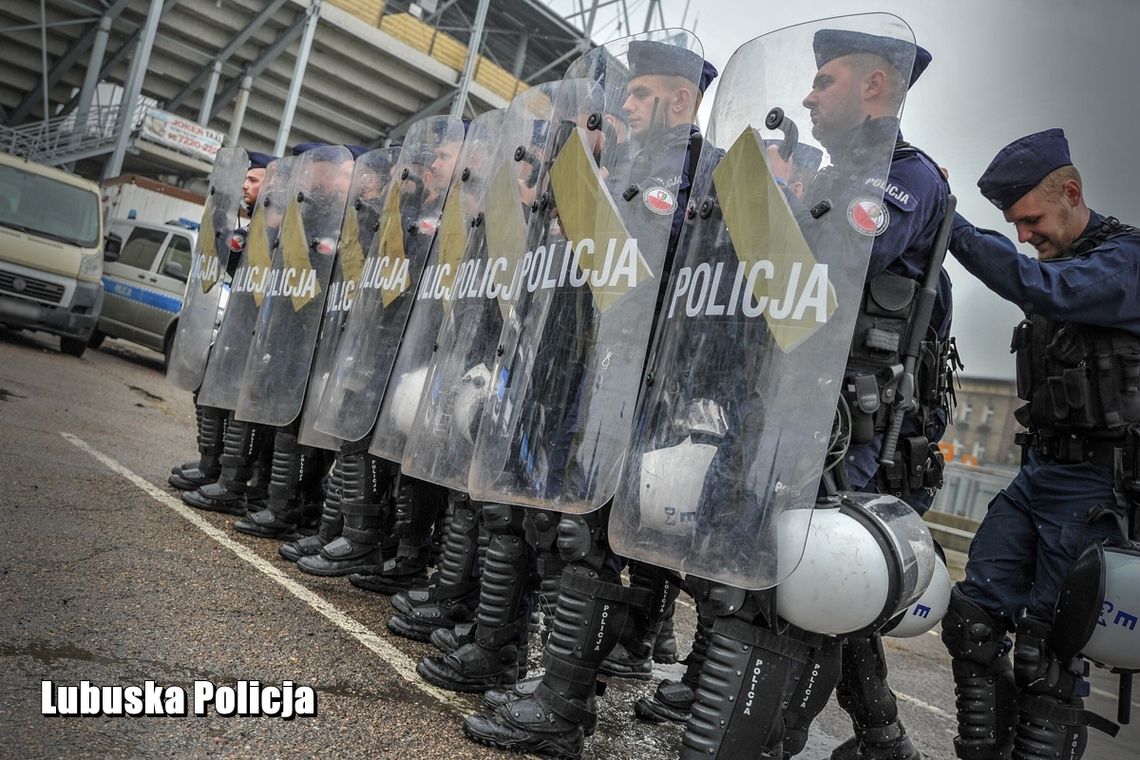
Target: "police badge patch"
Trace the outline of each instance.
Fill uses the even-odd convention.
[[[863,235],[874,237],[881,235],[889,226],[890,220],[888,209],[881,201],[871,198],[860,198],[851,202],[847,210],[847,218],[852,228]]]
[[[660,215],[670,215],[676,210],[677,204],[675,196],[667,188],[660,186],[654,186],[644,192],[643,197],[645,206],[651,211]]]

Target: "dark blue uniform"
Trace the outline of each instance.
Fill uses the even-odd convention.
[[[1043,261],[1022,256],[1002,234],[976,228],[958,215],[949,248],[965,267],[993,291],[1021,307],[1027,316],[1014,332],[1019,397],[1030,402],[1015,413],[1028,432],[1018,436],[1024,451],[1022,467],[1011,483],[993,499],[971,545],[965,580],[955,586],[942,627],[942,639],[953,659],[959,730],[954,744],[959,757],[1059,758],[1075,760],[1083,755],[1088,725],[1112,732],[1111,724],[1083,710],[1085,662],[1054,650],[1052,633],[1055,604],[1061,584],[1084,547],[1118,532],[1111,520],[1089,518],[1093,509],[1115,505],[1113,461],[1122,451],[1129,462],[1127,429],[1140,422],[1140,390],[1132,377],[1140,356],[1140,232],[1090,211],[1086,227],[1066,249]],[[1071,214],[1084,212],[1078,175],[1073,171],[1063,131],[1053,128],[1018,139],[1000,151],[977,183],[983,194],[1013,222],[1056,246],[1076,231],[1065,226]],[[1007,631],[1017,630],[1012,662]]]
[[[936,164],[924,153],[908,146],[902,146],[896,149],[885,183],[881,177],[867,177],[864,186],[868,193],[882,191],[884,216],[872,247],[867,280],[885,271],[921,281],[924,275],[938,228],[946,214],[949,189]],[[877,434],[873,443],[853,447],[847,454],[847,468],[852,487],[859,491],[875,490],[874,477],[879,467],[878,459],[882,446],[882,434]],[[931,321],[940,339],[945,339],[949,334],[952,311],[950,278],[943,269],[940,275],[938,293]],[[926,511],[934,497],[925,494],[911,497],[908,502],[921,513]],[[932,443],[941,438],[948,421],[940,411],[933,423]],[[902,430],[903,437],[921,433],[916,422],[908,419]]]
[[[1021,611],[1050,619],[1061,581],[1084,546],[1112,535],[1112,526],[1104,521],[1085,524],[1090,509],[1113,502],[1113,474],[1110,467],[1089,462],[1067,463],[1031,450],[1014,481],[995,497],[971,545],[966,580],[957,587],[967,598],[1002,618],[1012,628]],[[1140,235],[1128,235],[1108,240],[1083,256],[1041,261],[1018,254],[1013,243],[997,232],[976,228],[960,215],[956,217],[950,251],[972,273],[997,294],[1022,308],[1025,312],[1074,323],[1120,328],[1140,335]],[[1093,211],[1084,237],[1096,230],[1105,219]]]

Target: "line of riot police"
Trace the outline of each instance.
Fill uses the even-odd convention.
[[[682,590],[696,601],[698,627],[682,680],[666,680],[635,709],[642,720],[685,723],[682,758],[792,757],[804,747],[811,722],[836,689],[855,731],[832,758],[918,759],[887,682],[880,635],[918,635],[937,624],[950,598],[949,574],[921,518],[942,478],[937,446],[950,412],[949,282],[941,268],[954,203],[936,163],[901,139],[898,119],[906,93],[931,59],[896,16],[869,14],[789,27],[738,48],[725,67],[706,138],[693,124],[704,90],[717,74],[692,34],[675,28],[619,40],[584,53],[558,82],[538,85],[468,123],[448,116],[414,122],[400,147],[298,146],[293,156],[271,160],[230,147],[219,154],[193,272],[231,272],[229,306],[215,331],[220,278],[192,277],[170,372],[172,383],[196,393],[200,460],[174,469],[170,481],[192,507],[235,515],[238,532],[280,541],[279,554],[305,574],[348,577],[353,586],[392,597],[391,632],[438,647],[416,668],[422,678],[447,690],[483,693],[488,712],[465,721],[467,736],[491,746],[564,758],[580,757],[608,678],[651,679],[652,663],[676,661],[672,616]],[[267,164],[259,197],[241,195],[247,168]],[[543,648],[541,673],[527,677],[527,649],[537,631]]]

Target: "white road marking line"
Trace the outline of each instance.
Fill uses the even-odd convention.
[[[61,432],[65,439],[132,483],[157,501],[173,510],[222,546],[228,549],[347,633],[387,663],[410,685],[429,695],[463,718],[473,712],[470,704],[457,698],[453,694],[424,682],[416,672],[413,660],[367,627],[300,583],[286,576],[276,567],[227,535],[180,501],[137,475],[112,458],[93,448],[83,440],[66,432]]]
[[[949,713],[937,707],[919,699],[900,692],[896,692],[897,698],[901,700],[921,708],[938,716],[946,718],[952,721],[956,722],[956,716]]]

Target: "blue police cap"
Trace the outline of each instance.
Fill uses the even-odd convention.
[[[1018,138],[1000,150],[982,175],[977,184],[983,195],[1002,211],[1006,211],[1056,169],[1072,164],[1068,143],[1063,131],[1057,127]]]
[[[311,142],[307,143],[302,143],[295,145],[292,149],[292,156],[299,156],[309,151],[314,149],[328,146],[328,143],[320,142]]]
[[[806,143],[798,142],[793,150],[792,157],[793,162],[798,166],[813,172],[818,171],[823,158],[823,151],[816,147]],[[778,148],[783,145],[783,140],[779,139],[764,139],[764,143],[765,147],[775,146]]]
[[[701,94],[718,74],[717,68],[694,52],[677,46],[659,42],[640,40],[629,43],[627,54],[630,71],[630,78],[645,75],[679,76],[691,80],[695,72],[700,71],[696,83]]]
[[[358,158],[369,151],[367,147],[358,145],[348,144],[343,145],[351,154],[354,160]]]
[[[250,163],[250,169],[263,169],[267,167],[269,163],[277,159],[279,157],[265,153],[252,151],[247,153]]]
[[[813,46],[817,67],[821,67],[833,59],[847,55],[863,53],[870,53],[885,58],[899,73],[905,73],[909,67],[908,89],[915,83],[932,60],[932,55],[924,48],[905,40],[850,30],[823,29],[816,32],[813,39]]]

